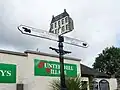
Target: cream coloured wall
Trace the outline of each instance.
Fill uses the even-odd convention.
[[[14,55],[10,54],[0,53],[0,63],[13,64],[17,65],[16,66],[16,76],[17,74],[16,79],[16,83],[20,83],[21,79],[24,78],[24,74],[26,73],[24,73],[26,61],[27,57],[23,56]],[[16,84],[6,84],[0,83],[0,90],[16,90]]]
[[[116,90],[117,88],[117,80],[114,78],[107,79],[105,78],[95,78],[95,81],[99,82],[104,79],[108,81],[109,82],[110,90]]]
[[[26,73],[26,79],[27,77],[29,81],[31,77],[31,81],[30,82],[28,81],[25,82],[27,87],[25,87],[29,89],[27,90],[51,90],[49,88],[51,87],[49,86],[51,81],[54,79],[60,78],[58,77],[43,76],[34,76],[34,60],[35,58],[39,59],[52,61],[59,62],[59,59],[54,57],[40,55],[30,54],[28,54],[28,58],[29,64],[27,67],[27,72],[29,73]],[[77,66],[77,71],[79,75],[80,72],[80,61],[76,61],[70,60],[65,59],[65,63],[74,64],[78,65]],[[29,83],[32,82],[34,83]],[[34,85],[31,85],[32,84]]]
[[[17,65],[16,66],[16,71],[17,69],[16,73],[17,73],[16,79],[16,83],[23,83],[25,88],[23,89],[26,90],[50,90],[50,86],[49,86],[51,81],[54,79],[58,79],[59,77],[42,76],[34,76],[34,59],[39,59],[52,61],[59,62],[59,59],[55,57],[41,55],[28,53],[29,54],[23,55],[16,55],[4,53],[0,53],[0,63],[13,64]],[[117,82],[115,78],[109,78],[111,79],[101,78],[96,78],[96,82],[97,80],[98,82],[103,79],[106,79],[109,82],[110,86],[110,90],[115,90],[117,87]],[[16,90],[16,86],[15,82],[14,84],[8,84],[0,83],[0,90]],[[79,60],[65,59],[65,63],[74,64],[78,65],[77,66],[77,73],[80,74],[81,74],[80,67],[80,62]],[[82,77],[82,81],[88,81],[89,84],[89,82],[88,77]],[[87,89],[89,90],[89,88]]]
[[[16,74],[17,72],[16,76],[17,74],[16,79],[16,83],[21,83],[25,84],[24,86],[24,90],[50,90],[50,86],[49,86],[51,81],[54,79],[60,78],[58,77],[42,76],[34,76],[34,59],[50,60],[51,61],[59,62],[59,59],[55,57],[40,55],[27,53],[29,54],[25,56],[15,55],[4,53],[0,53],[0,63],[13,64],[17,65],[16,66],[16,71],[17,69]],[[15,82],[14,84],[6,84],[0,83],[0,90],[16,90],[16,86]],[[80,74],[80,61],[75,60],[65,59],[65,63],[74,64],[78,65],[77,66],[77,73]]]

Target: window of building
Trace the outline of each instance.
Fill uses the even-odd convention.
[[[66,17],[65,20],[66,24],[68,21],[68,17]]]
[[[57,27],[57,23],[55,21],[55,29]]]
[[[59,34],[59,28],[57,31],[57,34]]]
[[[53,24],[51,24],[51,29],[53,29]]]
[[[55,30],[55,34],[57,34],[58,33],[56,28]]]
[[[69,25],[67,23],[66,28],[66,30],[69,30]]]
[[[54,33],[53,29],[51,32],[52,33]]]
[[[58,25],[60,28],[60,21],[58,21]]]
[[[65,30],[64,26],[62,26],[62,32],[66,31]]]
[[[62,19],[62,24],[64,24],[64,19]]]

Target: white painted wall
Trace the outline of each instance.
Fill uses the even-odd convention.
[[[16,66],[16,76],[17,74],[16,79],[17,82],[15,83],[20,83],[21,79],[24,78],[24,74],[26,73],[23,73],[27,70],[25,70],[26,62],[27,57],[23,56],[19,56],[8,54],[0,53],[0,63],[13,64],[17,65]],[[6,84],[0,83],[0,90],[16,90],[16,84]]]
[[[16,90],[16,84],[0,84],[0,90]]]
[[[55,77],[45,76],[46,77],[40,76],[34,76],[34,59],[37,58],[39,59],[52,61],[59,62],[59,59],[54,57],[46,56],[32,54],[28,54],[28,59],[29,63],[27,67],[27,72],[25,76],[27,78],[29,78],[27,79],[32,81],[29,81],[23,82],[27,84],[29,89],[25,89],[28,90],[51,90],[49,88],[51,87],[49,86],[51,81],[54,79],[58,78],[59,77]],[[65,59],[65,63],[74,64],[78,65],[77,66],[78,75],[80,72],[80,61],[76,61],[70,60]],[[31,83],[32,82],[34,83]]]
[[[54,77],[44,76],[46,77],[40,76],[34,76],[34,60],[35,58],[44,60],[48,60],[52,61],[59,62],[59,59],[54,57],[40,55],[34,54],[30,54],[29,52],[28,56],[24,56],[14,55],[10,54],[0,53],[0,63],[13,64],[17,65],[16,66],[17,74],[16,78],[17,82],[15,83],[21,83],[25,84],[25,90],[50,90],[49,88],[50,82],[54,79],[60,78],[58,77]],[[103,79],[106,79],[109,82],[110,86],[110,90],[115,90],[117,87],[117,82],[115,78],[109,78],[111,79],[101,78],[96,78],[97,83],[98,82]],[[0,83],[0,90],[16,90],[16,84],[6,84]],[[74,64],[78,65],[77,66],[77,71],[79,75],[81,71],[80,70],[80,61],[77,61],[65,59],[65,63]],[[89,82],[88,77],[82,77],[83,82],[84,81],[88,81],[89,84]],[[89,88],[87,89],[89,90]]]
[[[17,82],[15,83],[21,83],[25,84],[25,90],[51,90],[48,88],[50,88],[49,86],[51,81],[54,79],[58,78],[59,77],[54,77],[44,76],[46,77],[40,76],[34,76],[34,59],[36,58],[44,60],[48,60],[52,61],[59,62],[59,59],[54,57],[40,55],[32,54],[28,54],[28,57],[26,56],[11,55],[11,54],[0,53],[0,63],[15,64],[16,66],[17,73],[16,76],[17,74],[16,78]],[[4,84],[0,83],[0,90],[16,90],[16,84]],[[74,64],[78,65],[77,66],[77,71],[79,75],[80,72],[80,61],[76,61],[65,59],[65,63]]]
[[[117,88],[117,80],[114,78],[107,79],[105,78],[95,78],[95,81],[99,82],[103,79],[107,80],[109,82],[110,90],[116,90]]]
[[[112,90],[116,90],[117,88],[117,80],[115,78],[111,78],[109,81],[110,85],[110,89]]]

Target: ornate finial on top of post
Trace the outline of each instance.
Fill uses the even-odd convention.
[[[66,9],[64,9],[64,12],[66,12]]]
[[[52,15],[52,18],[54,18],[54,15]]]

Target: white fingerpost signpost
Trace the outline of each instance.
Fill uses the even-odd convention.
[[[18,30],[21,31],[22,35],[23,34],[29,35],[42,38],[50,40],[59,42],[58,45],[59,48],[58,49],[50,47],[50,49],[54,50],[59,54],[60,66],[60,78],[61,86],[61,90],[67,90],[67,88],[65,84],[64,66],[64,55],[72,52],[68,51],[64,51],[63,48],[63,43],[64,43],[80,47],[87,48],[88,46],[88,44],[86,42],[76,39],[64,36],[63,36],[64,34],[69,32],[73,30],[74,29],[73,26],[73,21],[70,17],[68,13],[67,13],[65,9],[64,12],[54,17],[53,15],[53,17],[50,25],[50,29],[49,32],[44,30],[39,29],[35,29],[35,28],[23,25],[18,26]]]

